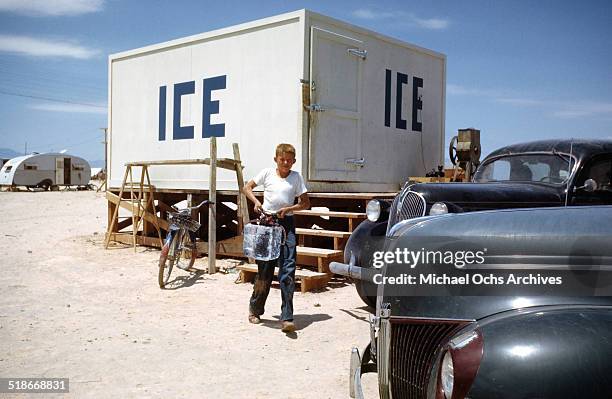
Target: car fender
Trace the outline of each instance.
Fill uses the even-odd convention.
[[[506,312],[480,320],[478,325],[484,341],[483,356],[475,379],[467,396],[471,398],[583,398],[607,397],[612,390],[612,381],[609,377],[612,372],[612,307],[602,306],[552,306]]]

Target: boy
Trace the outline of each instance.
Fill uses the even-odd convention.
[[[279,144],[276,148],[274,160],[277,168],[268,168],[263,170],[245,185],[243,191],[248,199],[254,203],[254,208],[257,213],[261,213],[262,209],[269,213],[277,213],[280,224],[286,229],[286,239],[278,259],[270,261],[257,261],[258,271],[249,307],[249,322],[256,324],[260,323],[260,317],[264,312],[264,308],[274,274],[274,267],[279,266],[278,276],[281,292],[282,303],[281,310],[281,330],[287,334],[296,330],[293,321],[293,297],[295,286],[296,252],[296,241],[293,211],[310,208],[310,204],[306,188],[303,179],[299,173],[291,170],[295,160],[295,148],[290,144]],[[253,188],[261,185],[264,187],[264,201],[263,206],[253,193]],[[293,205],[297,196],[298,203]]]

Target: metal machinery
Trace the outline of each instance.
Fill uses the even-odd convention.
[[[458,135],[453,137],[449,146],[449,156],[454,168],[453,181],[460,181],[467,182],[471,181],[472,176],[480,162],[481,149],[480,144],[480,130],[472,128],[458,129]]]

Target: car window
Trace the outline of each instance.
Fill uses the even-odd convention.
[[[601,190],[612,191],[612,157],[608,156],[607,157],[596,159],[592,161],[586,166],[584,171],[581,175],[579,182],[579,185],[583,185],[585,180],[590,178],[596,181],[597,185],[597,190]]]
[[[479,182],[504,181],[531,182],[540,182],[558,184],[563,183],[568,177],[570,173],[569,157],[559,154],[543,153],[545,154],[522,154],[503,156],[490,161],[487,161],[480,166],[475,174],[474,181]]]

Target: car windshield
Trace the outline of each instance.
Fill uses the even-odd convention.
[[[570,175],[570,157],[566,155],[557,153],[537,153],[532,154],[522,154],[503,156],[484,163],[478,169],[474,177],[475,182],[519,181],[524,182],[538,182],[558,184],[564,183]]]

